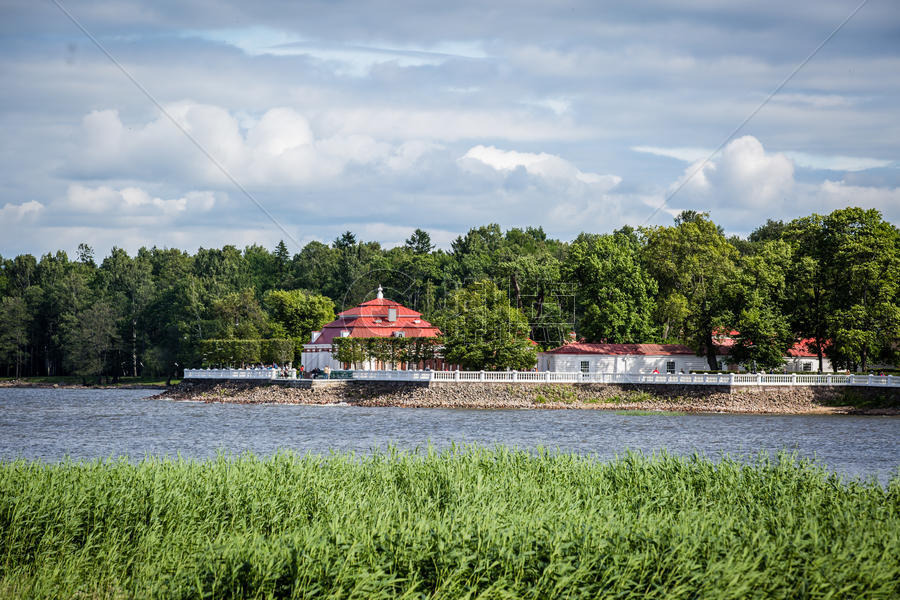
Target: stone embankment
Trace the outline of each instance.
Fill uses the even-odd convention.
[[[708,386],[650,385],[466,383],[429,383],[352,381],[295,382],[303,385],[284,386],[265,382],[212,382],[186,381],[155,397],[211,402],[304,404],[350,404],[360,406],[385,406],[427,408],[516,409],[595,409],[749,413],[847,413],[900,414],[900,394],[897,390],[835,387],[751,387],[733,388]]]

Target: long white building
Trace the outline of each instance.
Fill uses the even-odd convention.
[[[538,370],[557,372],[608,373],[652,373],[656,371],[662,374],[689,373],[693,371],[706,371],[710,368],[705,356],[699,356],[689,347],[678,344],[616,344],[575,342],[538,354]],[[784,357],[786,373],[818,372],[817,354],[810,349],[808,340],[800,340]],[[728,364],[729,350],[732,344],[730,338],[724,338],[717,346],[718,370],[737,369]],[[828,372],[833,370],[830,360],[824,358],[823,371]]]
[[[310,343],[304,345],[301,359],[304,371],[309,372],[316,368],[323,369],[327,367],[334,369],[349,368],[349,365],[343,365],[335,357],[334,339],[343,337],[360,338],[387,337],[434,337],[440,334],[440,330],[424,319],[420,313],[391,300],[384,298],[382,289],[379,285],[376,298],[338,314],[335,320],[327,324],[319,331],[312,332]],[[368,360],[361,366],[366,370],[384,369],[388,367],[379,361]],[[434,369],[446,368],[443,361],[437,358],[424,366]],[[399,369],[416,368],[420,365],[401,364]]]
[[[576,342],[565,345],[538,355],[538,371],[597,373],[651,373],[655,370],[661,373],[687,373],[693,370],[710,370],[705,357],[697,356],[694,351],[686,346],[678,344],[613,344]]]

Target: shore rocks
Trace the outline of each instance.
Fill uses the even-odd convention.
[[[430,383],[353,381],[317,381],[302,387],[281,385],[271,382],[213,382],[185,381],[155,397],[210,402],[305,404],[335,404],[344,403],[361,406],[388,406],[418,408],[518,409],[594,409],[748,413],[849,413],[900,414],[900,390],[834,387],[749,387],[733,388],[712,386],[568,384],[450,383]]]

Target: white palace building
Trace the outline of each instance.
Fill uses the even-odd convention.
[[[341,369],[345,367],[334,356],[333,340],[343,337],[360,338],[385,337],[437,337],[441,331],[423,318],[421,314],[394,301],[384,298],[381,286],[379,286],[376,297],[353,308],[339,313],[336,319],[311,334],[311,341],[303,346],[302,365],[305,373],[317,368]],[[428,367],[432,369],[440,370],[446,367],[440,359],[425,365],[402,364],[397,366],[402,370]],[[362,366],[364,370],[379,370],[387,367],[378,361],[368,360]]]

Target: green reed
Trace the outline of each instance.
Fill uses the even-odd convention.
[[[467,447],[409,453],[391,450],[369,456],[329,455],[222,456],[211,461],[166,460],[43,463],[22,461],[0,463],[0,596],[63,598],[752,598],[900,598],[900,474],[883,487],[876,482],[845,481],[817,466],[786,455],[757,458],[752,464],[692,457],[626,455],[607,463],[575,455]]]

